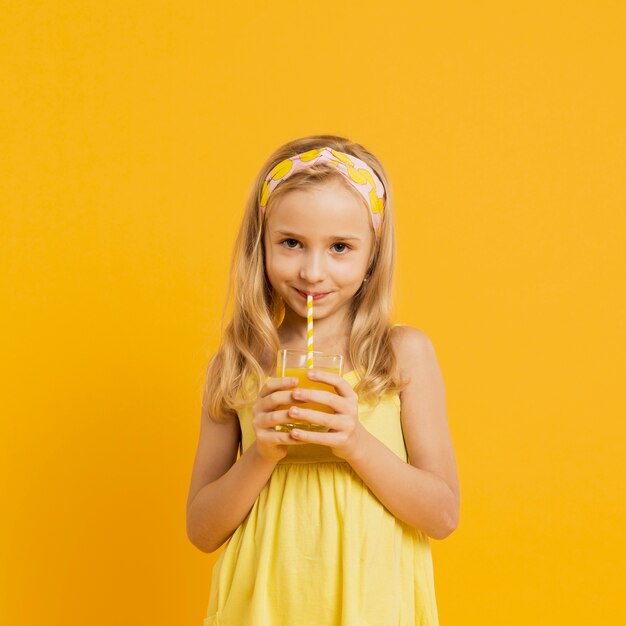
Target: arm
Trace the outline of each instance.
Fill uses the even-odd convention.
[[[203,552],[213,552],[222,545],[245,518],[274,469],[275,463],[269,462],[259,455],[255,444],[251,445],[237,461],[237,452],[240,434],[236,417],[231,418],[228,423],[217,423],[208,416],[203,416],[200,435],[187,503],[187,534],[191,542]]]
[[[408,327],[399,327],[394,330],[394,350],[408,384],[401,394],[403,432],[409,459],[407,464],[366,430],[348,411],[354,411],[354,405],[346,411],[345,400],[355,401],[339,382],[337,388],[342,396],[333,408],[344,415],[331,415],[328,419],[339,418],[333,433],[312,434],[302,431],[292,431],[292,435],[300,439],[332,446],[335,454],[345,459],[384,506],[399,519],[421,530],[435,539],[443,539],[453,532],[459,521],[460,495],[455,460],[447,422],[443,381],[432,343],[422,331]],[[323,401],[332,406],[330,395]],[[319,422],[317,411],[314,420]],[[318,374],[321,381],[324,374]]]
[[[450,535],[458,525],[459,507],[458,497],[444,480],[438,474],[404,462],[375,437],[366,432],[359,453],[348,460],[356,472],[386,508],[399,519],[421,530],[434,539],[443,539]]]
[[[269,379],[253,408],[253,422],[257,438],[237,460],[237,453],[241,435],[237,419],[234,415],[225,422],[216,422],[206,411],[203,404],[200,433],[188,496],[186,520],[188,539],[203,552],[213,552],[222,545],[247,516],[258,496],[270,477],[276,464],[287,453],[287,446],[299,443],[290,440],[288,433],[280,433],[273,430],[275,424],[288,421],[287,411],[273,411],[277,405],[288,401],[291,391],[280,391],[293,387],[297,380],[287,383],[282,379]]]
[[[423,530],[434,539],[442,539],[450,535],[459,524],[460,494],[455,459],[447,421],[443,380],[432,343],[425,333],[411,327],[396,327],[394,334],[394,348],[399,362],[403,367],[402,374],[409,379],[407,387],[401,392],[402,424],[409,462],[405,463],[383,444],[365,430],[362,445],[355,450],[349,462],[372,491],[390,511],[400,519]]]

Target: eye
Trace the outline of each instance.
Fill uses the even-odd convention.
[[[290,249],[294,249],[295,248],[299,245],[298,241],[294,239],[286,239],[280,242],[282,243],[280,244]]]
[[[332,247],[336,253],[344,253],[351,248],[346,244],[342,242],[338,242],[334,244],[333,245]]]

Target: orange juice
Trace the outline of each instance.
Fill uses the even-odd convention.
[[[337,394],[335,388],[331,385],[317,381],[312,381],[307,377],[306,352],[290,350],[280,350],[278,357],[277,377],[292,377],[298,380],[298,387],[309,389],[328,391]],[[342,355],[328,355],[314,351],[314,369],[341,375],[343,363]],[[275,429],[281,431],[288,431],[297,426],[305,430],[311,430],[319,432],[328,432],[327,428],[319,425],[295,421],[290,423],[277,425]],[[315,410],[326,413],[335,413],[330,407],[316,402],[299,402],[294,400],[293,404],[279,406],[277,410],[284,410],[292,406],[296,406],[306,409]]]

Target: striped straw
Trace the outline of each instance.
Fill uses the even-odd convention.
[[[307,294],[307,367],[312,369],[313,365],[313,297],[309,294]]]

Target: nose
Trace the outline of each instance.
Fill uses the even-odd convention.
[[[304,281],[311,284],[324,280],[326,276],[326,272],[323,254],[311,250],[308,254],[303,255],[299,276]]]

